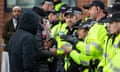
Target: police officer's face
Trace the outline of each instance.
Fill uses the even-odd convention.
[[[90,7],[88,11],[88,15],[89,15],[91,19],[95,20],[97,18],[98,12],[98,8],[95,6],[91,6],[93,7]]]
[[[61,16],[60,20],[63,21],[65,20],[64,13],[60,13],[60,18]]]
[[[78,20],[82,19],[82,15],[78,13],[76,14],[77,20]]]
[[[81,39],[85,39],[85,38],[87,35],[88,31],[84,29],[80,28],[79,27],[77,34],[78,34],[78,38]]]
[[[50,13],[49,16],[49,20],[50,22],[55,21],[59,20],[58,19],[58,16],[56,14]]]
[[[82,15],[78,13],[74,15],[76,16],[73,17],[73,23],[77,23],[76,22],[82,19]]]
[[[117,22],[113,22],[108,25],[108,29],[111,35],[112,34],[116,34],[118,31],[119,30]]]
[[[77,16],[73,16],[72,19],[73,24],[76,24],[77,20],[78,22]]]
[[[67,15],[66,17],[65,15],[65,20],[68,25],[73,26],[73,21],[72,23],[73,16],[71,15]]]

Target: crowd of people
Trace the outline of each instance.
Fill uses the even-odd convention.
[[[6,22],[5,22],[3,30],[3,35],[4,43],[3,50],[4,48],[2,59],[2,65],[1,72],[119,72],[120,70],[120,61],[119,63],[120,57],[119,59],[120,53],[119,49],[120,47],[120,0],[115,0],[115,2],[106,8],[104,4],[102,1],[98,0],[94,0],[87,4],[82,7],[84,8],[82,9],[76,6],[72,7],[66,4],[60,0],[44,0],[40,6],[39,7],[35,6],[31,10],[27,10],[24,12],[22,12],[22,7],[18,6],[13,7],[12,12],[12,18]],[[84,13],[83,9],[85,10],[87,11],[87,16],[84,18],[82,17]]]

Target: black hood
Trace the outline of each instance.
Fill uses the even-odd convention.
[[[30,10],[25,12],[21,15],[19,22],[20,22],[19,29],[22,29],[33,34],[36,34],[40,20],[40,17],[34,12]]]

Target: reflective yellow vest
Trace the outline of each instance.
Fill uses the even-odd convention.
[[[76,48],[77,50],[73,50],[70,52],[70,56],[72,59],[76,64],[80,64],[87,65],[88,66],[90,58],[91,60],[92,58],[92,56],[87,56],[85,53],[85,47],[86,43],[85,45],[84,41],[80,41],[76,44]],[[80,51],[78,53],[77,49],[78,50]]]
[[[54,7],[55,11],[59,11],[61,6],[65,4],[62,2],[60,4],[59,2],[56,6],[55,4],[55,9]]]
[[[73,50],[70,54],[70,56],[74,61],[75,62],[78,64],[88,65],[90,60],[93,59],[91,60],[97,59],[101,59],[103,51],[104,41],[107,34],[107,32],[105,28],[106,26],[105,25],[96,23],[95,26],[94,24],[92,28],[91,26],[89,33],[88,31],[88,36],[86,37],[85,42],[78,42],[78,44],[76,46],[77,49],[80,50],[81,53],[79,53],[75,50]]]
[[[86,41],[86,55],[91,56],[95,57],[93,58],[97,58],[101,59],[103,51],[104,43],[105,37],[106,39],[107,32],[106,27],[105,29],[106,25],[97,23],[95,23],[90,29],[88,33],[88,35]]]
[[[119,46],[120,40],[120,33],[115,39],[115,40],[112,46],[112,47],[111,51],[112,50],[110,53],[114,56],[110,59],[109,60],[108,64],[104,67],[103,71],[106,72],[119,72],[120,70],[120,61],[119,63],[120,57],[120,44]]]
[[[110,58],[111,59],[113,56],[114,55],[110,52],[113,50],[112,45],[113,45],[112,42],[112,38],[113,36],[110,37],[106,36],[104,47],[103,52],[103,57],[98,66],[98,68],[101,67],[105,67],[108,63]]]
[[[57,49],[58,47],[57,52],[58,56],[59,55],[64,53],[64,51],[65,50],[61,49],[61,43],[60,34],[64,33],[65,29],[65,27],[68,25],[65,23],[62,24],[60,21],[59,24],[55,26],[51,29],[51,37],[55,38],[57,42],[58,46]]]
[[[58,48],[60,48],[64,45],[70,45],[70,43],[62,40],[60,36],[61,35],[66,35],[68,33],[68,29],[66,29],[67,25],[68,24],[64,23],[61,28],[59,32],[59,35],[57,37]],[[70,63],[70,58],[66,56],[65,55],[64,62],[65,60],[64,68],[67,72],[68,67],[69,69]],[[63,53],[65,52],[60,52],[60,50],[57,50],[57,54]],[[75,29],[74,34],[76,31]]]

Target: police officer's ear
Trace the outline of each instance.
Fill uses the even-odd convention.
[[[66,15],[65,17],[63,13],[63,18],[66,19]]]
[[[98,6],[96,7],[98,11],[102,9]]]
[[[101,12],[102,9],[98,6],[96,7],[97,9],[98,14],[100,12]]]

